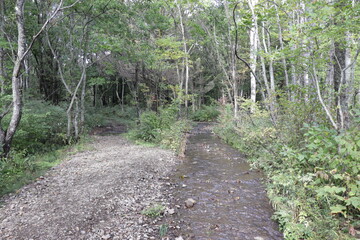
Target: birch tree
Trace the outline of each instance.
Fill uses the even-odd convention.
[[[9,155],[12,141],[20,122],[22,114],[22,106],[23,108],[22,95],[20,81],[20,77],[23,63],[25,58],[31,49],[35,41],[48,25],[52,22],[59,12],[67,8],[74,6],[78,1],[76,1],[72,4],[68,6],[63,7],[63,0],[62,0],[57,4],[49,17],[38,31],[32,38],[32,41],[26,46],[26,40],[25,23],[24,14],[25,0],[16,0],[15,11],[17,31],[17,50],[16,59],[15,59],[11,78],[12,98],[12,102],[8,109],[0,115],[0,143],[2,150],[1,157],[6,159]],[[6,130],[1,122],[5,115],[6,115],[11,112],[10,122]]]
[[[258,4],[258,0],[248,0],[248,4],[251,12],[252,19],[252,23],[251,27],[249,31],[250,47],[250,56],[249,54],[250,62],[250,67],[252,72],[255,73],[256,71],[257,65],[257,61],[258,41],[259,43],[258,36],[259,36],[258,29],[258,22],[257,24],[258,19],[255,10],[256,5]],[[257,85],[256,81],[256,77],[252,74],[250,75],[251,89],[251,99],[254,104],[256,101]]]

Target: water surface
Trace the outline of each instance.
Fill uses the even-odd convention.
[[[237,240],[258,240],[283,239],[276,223],[271,218],[273,211],[269,203],[262,180],[264,176],[258,171],[252,171],[241,153],[223,142],[211,132],[211,125],[199,123],[192,131],[188,140],[186,152],[186,158],[172,178],[176,187],[174,196],[181,205],[188,198],[192,198],[198,202],[193,208],[188,209],[181,207],[175,217],[181,224],[181,228],[177,234],[187,238],[202,240],[218,240],[222,239]]]

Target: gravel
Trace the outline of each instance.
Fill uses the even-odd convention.
[[[90,151],[82,152],[69,156],[67,160],[52,169],[45,175],[39,178],[33,183],[22,188],[15,194],[11,194],[0,200],[4,203],[0,209],[0,239],[32,240],[93,239],[122,239],[134,240],[159,239],[159,218],[154,219],[143,216],[141,211],[155,204],[161,204],[168,207],[168,201],[162,189],[166,188],[169,181],[166,177],[177,163],[177,159],[171,151],[135,145],[119,136],[95,136]]]

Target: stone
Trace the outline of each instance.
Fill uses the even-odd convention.
[[[192,208],[196,203],[196,201],[194,199],[190,198],[188,198],[185,202],[185,206],[188,208]]]
[[[254,240],[264,240],[264,238],[260,237],[254,237]]]
[[[111,238],[111,235],[109,234],[102,236],[102,239],[107,240]]]
[[[168,210],[167,208],[167,212],[169,215],[173,215],[175,212],[175,210],[170,208]]]
[[[180,237],[175,238],[175,240],[184,240],[182,236],[178,236]]]

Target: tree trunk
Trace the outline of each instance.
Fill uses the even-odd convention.
[[[282,35],[283,30],[282,29],[279,15],[277,6],[275,6],[276,10],[277,19],[278,31],[278,37],[280,45],[280,50],[283,51],[284,51],[283,34]],[[289,77],[287,67],[286,57],[285,59],[284,53],[282,53],[282,64],[284,69],[285,85],[287,87],[288,97],[290,99],[291,94],[288,88],[289,86]]]
[[[184,22],[183,21],[183,15],[180,4],[178,4],[177,0],[175,2],[177,6],[180,20],[180,25],[182,38],[183,44],[184,55],[185,73],[185,102],[186,114],[188,111],[188,106],[189,80],[189,68],[188,49],[186,39]]]
[[[2,157],[8,157],[10,150],[12,140],[15,133],[19,124],[22,114],[22,102],[20,84],[20,77],[19,79],[22,64],[25,52],[25,46],[26,38],[25,40],[24,17],[24,6],[25,0],[18,0],[16,3],[16,21],[18,32],[18,40],[17,42],[18,46],[17,53],[17,57],[15,61],[12,76],[12,114],[10,122],[8,127],[4,134],[2,134],[3,139],[0,139],[3,150]]]
[[[351,50],[348,46],[339,52],[344,56],[338,56],[339,62],[339,66],[341,70],[339,83],[338,98],[338,106],[337,110],[338,128],[340,130],[347,130],[350,126],[349,102],[350,96],[350,89],[352,72],[350,71],[352,70],[351,66],[352,62],[351,55]],[[350,44],[350,34],[348,31],[346,34],[346,42]]]
[[[1,47],[0,48],[0,95],[4,95],[5,93],[5,79],[6,77],[4,61],[5,63],[5,49]],[[4,0],[0,0],[0,34],[3,35],[5,28],[4,30],[5,14],[5,5]],[[0,138],[1,140],[1,136]]]
[[[228,32],[229,52],[230,72],[231,80],[233,89],[234,113],[234,117],[236,118],[238,114],[238,84],[236,76],[236,67],[235,46],[235,41],[232,40],[231,27],[231,23],[232,21],[229,9],[227,0],[225,0],[224,3],[225,12],[227,20],[228,28]]]
[[[251,27],[249,32],[250,40],[250,67],[253,73],[257,72],[256,71],[257,61],[258,41],[258,32],[257,17],[255,11],[255,7],[258,2],[258,0],[248,0],[248,2],[252,15],[252,27]],[[251,91],[251,99],[254,104],[256,101],[256,89],[257,89],[255,76],[252,74],[250,75]],[[251,108],[251,111],[253,111],[253,108]]]

